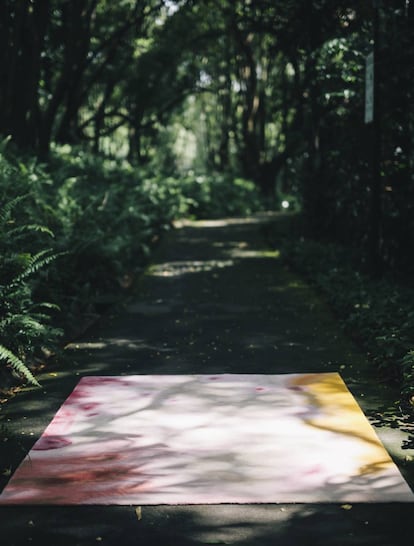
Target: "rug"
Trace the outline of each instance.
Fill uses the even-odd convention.
[[[413,502],[414,496],[338,373],[316,374],[256,375],[252,374],[105,376],[83,377],[12,477],[0,497],[0,504],[99,505],[217,504],[228,503]]]

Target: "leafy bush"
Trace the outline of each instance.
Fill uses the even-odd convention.
[[[59,329],[53,328],[48,324],[50,318],[48,311],[56,306],[50,303],[35,300],[34,293],[36,285],[34,279],[37,273],[53,261],[57,256],[52,247],[40,249],[44,243],[44,236],[53,237],[52,233],[47,227],[33,223],[31,218],[26,218],[25,209],[34,210],[35,206],[31,200],[29,194],[11,197],[16,188],[27,189],[22,187],[25,177],[30,184],[31,179],[26,169],[21,165],[13,166],[0,154],[0,183],[2,191],[0,214],[0,251],[2,258],[0,265],[0,362],[33,385],[39,385],[25,362],[28,356],[32,356],[40,346],[50,346],[61,333]]]
[[[302,239],[298,241],[289,240],[282,253],[287,261],[321,291],[334,311],[342,322],[346,331],[364,348],[371,359],[381,371],[386,373],[392,378],[401,382],[402,395],[405,401],[414,404],[414,313],[412,309],[413,289],[394,279],[373,280],[369,275],[365,274],[357,257],[346,248],[336,245]]]
[[[247,214],[263,207],[253,183],[221,175],[197,177],[193,174],[181,179],[131,167],[128,163],[97,156],[83,150],[66,146],[54,149],[49,163],[42,165],[35,158],[12,154],[9,150],[0,149],[0,248],[3,258],[0,268],[0,361],[32,383],[37,383],[25,361],[43,347],[55,346],[62,334],[73,335],[81,319],[90,314],[95,316],[102,299],[116,300],[128,280],[146,263],[152,247],[164,231],[169,229],[174,219],[188,215],[199,217]]]
[[[75,322],[74,317],[90,313],[94,314],[102,299],[110,300],[118,297],[126,277],[131,278],[146,262],[151,249],[162,233],[169,228],[174,217],[182,207],[180,194],[177,188],[165,183],[162,178],[135,170],[127,163],[96,156],[82,150],[66,146],[55,150],[47,171],[54,184],[52,206],[55,217],[51,219],[59,248],[70,251],[49,274],[48,292],[65,312],[65,329],[70,329],[70,322]]]
[[[245,179],[217,173],[210,175],[198,175],[190,174],[180,181],[181,190],[186,200],[187,209],[189,214],[197,218],[216,218],[228,216],[247,215],[264,209],[264,204],[263,199],[254,183]]]

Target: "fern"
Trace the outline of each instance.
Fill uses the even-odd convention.
[[[9,326],[12,325],[17,328],[24,329],[26,333],[32,334],[36,333],[43,332],[47,329],[47,326],[41,323],[38,319],[44,319],[48,317],[46,315],[40,316],[35,317],[21,314],[15,314],[11,316],[4,319],[0,322],[0,331]]]
[[[54,239],[54,234],[52,230],[51,230],[45,226],[36,224],[29,224],[10,229],[8,232],[8,237],[13,236],[16,238],[31,231],[44,233],[48,235]]]
[[[8,135],[0,141],[0,154],[3,154],[5,151],[8,145],[8,144],[12,139],[11,135]]]
[[[32,310],[39,308],[43,308],[57,311],[61,311],[61,310],[60,306],[54,303],[46,302],[39,302],[41,303],[37,303],[32,306],[31,309]]]
[[[54,253],[52,249],[45,249],[30,257],[27,265],[23,271],[14,278],[11,282],[9,286],[11,287],[15,286],[19,284],[24,280],[35,273],[39,270],[53,261],[59,256],[66,254],[68,252]]]
[[[10,216],[12,211],[19,203],[27,198],[29,194],[24,194],[26,195],[20,195],[12,199],[3,205],[2,206],[0,210],[0,219],[1,223],[5,224],[6,223],[10,220]]]
[[[16,208],[29,194],[16,197],[0,207],[0,242],[2,246],[3,260],[0,266],[0,361],[6,364],[9,370],[14,370],[23,379],[33,385],[40,386],[20,355],[29,356],[40,347],[61,335],[61,331],[46,325],[50,317],[42,310],[59,308],[57,306],[44,302],[37,303],[33,302],[33,286],[32,278],[40,270],[51,263],[62,253],[58,253],[49,248],[44,250],[28,252],[16,251],[22,245],[21,241],[29,241],[25,236],[31,233],[36,232],[54,237],[53,232],[46,227],[35,223],[22,223],[13,217]]]
[[[8,349],[2,345],[0,345],[0,360],[6,361],[13,369],[17,373],[22,376],[31,384],[39,387],[41,386],[24,362],[14,354]]]
[[[55,234],[48,226],[50,222],[58,231],[56,235],[61,249],[66,244],[60,240],[59,228],[61,224],[58,220],[55,207],[50,205],[46,199],[46,184],[50,186],[52,181],[38,165],[36,161],[19,163],[8,159],[1,155],[2,142],[0,144],[0,245],[0,366],[4,366],[9,372],[14,372],[20,375],[21,379],[33,385],[39,385],[26,363],[44,347],[53,346],[62,333],[61,329],[52,327],[50,311],[60,308],[56,305],[42,301],[42,294],[55,293],[48,290],[49,275],[43,274],[43,270],[60,255],[66,254],[57,250],[54,242]],[[49,243],[44,244],[45,238],[49,239]]]

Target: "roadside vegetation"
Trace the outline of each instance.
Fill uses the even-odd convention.
[[[285,263],[313,286],[329,306],[344,331],[366,355],[379,382],[387,381],[399,386],[401,393],[401,407],[403,412],[413,413],[414,409],[414,311],[412,303],[414,298],[414,288],[409,278],[394,271],[380,276],[373,276],[370,270],[367,256],[357,249],[308,236],[303,214],[287,214],[266,232],[271,245],[276,245],[281,251],[281,256]]]
[[[0,250],[2,258],[0,268],[0,389],[24,380],[36,386],[37,382],[32,372],[63,340],[80,333],[80,329],[96,318],[104,307],[122,296],[146,264],[151,251],[165,231],[170,230],[174,219],[185,217],[219,217],[231,215],[247,215],[263,207],[263,200],[252,182],[219,174],[199,176],[192,174],[180,178],[133,167],[126,162],[106,158],[67,146],[53,151],[47,164],[40,163],[35,158],[9,152],[4,142],[0,158]]]

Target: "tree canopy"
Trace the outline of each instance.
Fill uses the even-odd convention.
[[[82,144],[96,153],[125,157],[135,165],[155,163],[167,171],[231,172],[254,181],[271,203],[282,197],[303,207],[311,231],[321,237],[333,236],[341,242],[369,247],[373,224],[377,227],[374,237],[382,261],[393,267],[412,267],[411,248],[413,241],[413,134],[412,87],[414,64],[414,6],[410,0],[392,0],[386,3],[333,0],[138,0],[4,0],[0,7],[0,134],[11,137],[17,146],[47,158],[52,143]],[[376,47],[376,125],[364,123],[365,83],[365,57]],[[378,180],[373,180],[373,141],[379,142]]]

